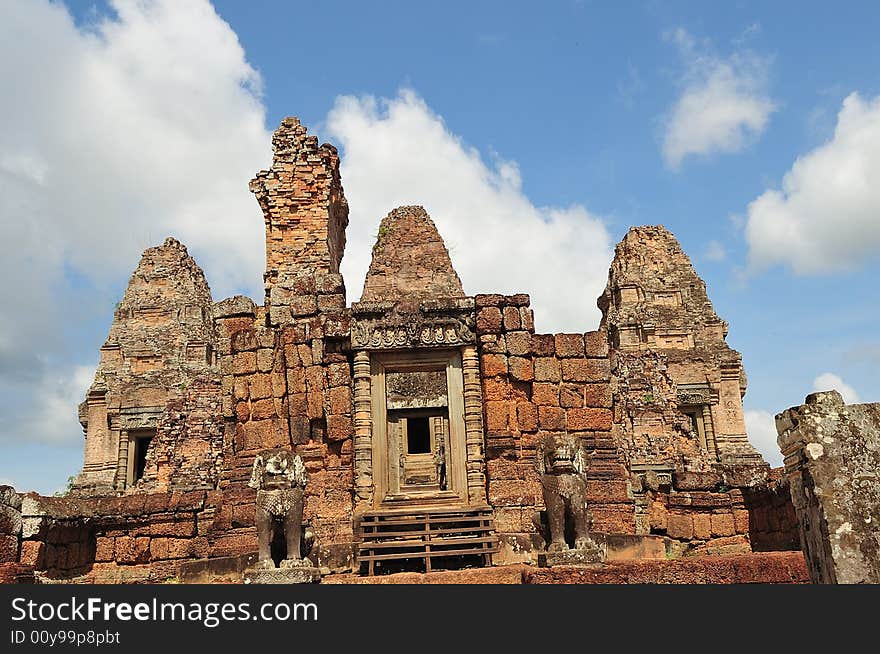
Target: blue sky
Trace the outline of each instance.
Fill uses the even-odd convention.
[[[592,329],[599,318],[594,304],[610,263],[610,250],[631,225],[662,223],[677,235],[706,283],[718,314],[730,323],[729,343],[742,352],[750,383],[746,399],[751,439],[777,465],[771,415],[799,402],[815,388],[835,384],[860,401],[880,400],[877,280],[880,237],[880,40],[876,39],[880,9],[874,3],[519,2],[370,3],[238,1],[55,3],[34,0],[0,2],[0,77],[9,100],[0,111],[0,233],[9,250],[1,266],[0,385],[9,407],[0,421],[0,480],[51,493],[81,466],[82,437],[75,408],[91,378],[110,318],[140,251],[173,233],[184,241],[208,275],[216,300],[239,291],[261,299],[262,221],[246,182],[270,160],[269,134],[284,115],[297,115],[314,133],[340,146],[352,220],[345,266],[350,301],[358,298],[370,240],[382,216],[399,203],[424,203],[447,239],[467,291],[530,292],[541,331]]]

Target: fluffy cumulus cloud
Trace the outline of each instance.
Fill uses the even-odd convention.
[[[379,222],[393,207],[410,204],[424,205],[446,242],[467,294],[530,292],[538,331],[568,330],[581,332],[596,326],[600,317],[595,303],[604,286],[611,257],[610,237],[603,221],[582,206],[538,207],[523,192],[519,169],[514,162],[498,160],[487,162],[480,152],[464,143],[412,90],[403,90],[393,99],[341,96],[328,116],[326,127],[333,140],[342,147],[342,177],[351,210],[347,249],[342,266],[351,299],[359,298]]]
[[[767,91],[768,61],[750,52],[736,52],[725,59],[713,54],[705,44],[700,44],[684,29],[679,28],[667,36],[678,48],[684,63],[681,93],[665,120],[662,150],[666,164],[673,169],[678,168],[687,156],[739,151],[762,133],[776,107]]]
[[[762,455],[767,462],[773,467],[778,467],[783,464],[782,455],[777,443],[777,434],[774,415],[766,411],[760,410],[746,410],[744,415],[749,441]]]
[[[836,390],[840,393],[844,401],[849,404],[861,402],[859,395],[853,387],[848,384],[839,376],[831,372],[824,372],[816,377],[813,382],[813,390],[817,392],[823,391]]]
[[[866,99],[854,92],[844,100],[833,135],[827,142],[797,159],[782,180],[781,188],[767,190],[749,205],[746,232],[751,267],[759,269],[775,263],[787,264],[796,274],[817,274],[851,269],[880,252],[880,97]]]
[[[4,251],[0,261],[0,303],[0,391],[16,400],[17,411],[3,415],[1,438],[60,438],[62,434],[79,435],[75,409],[94,351],[85,359],[67,354],[88,298],[127,279],[142,250],[173,234],[187,244],[205,270],[217,297],[242,289],[259,295],[262,254],[262,222],[258,207],[247,188],[247,179],[269,163],[270,151],[258,75],[248,63],[235,34],[206,0],[111,0],[111,15],[95,15],[89,24],[77,25],[63,4],[32,0],[4,3],[0,23],[0,75],[7,91],[0,106],[0,230]]]

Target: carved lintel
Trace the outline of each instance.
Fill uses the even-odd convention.
[[[364,319],[358,318],[353,322],[351,331],[352,347],[367,349],[389,349],[400,348],[461,346],[475,343],[475,323],[472,311],[455,315],[428,315],[420,314],[409,316],[401,325],[399,317],[392,321],[374,318]]]
[[[677,399],[679,405],[699,405],[714,404],[718,402],[717,394],[713,392],[711,388],[707,387],[702,387],[698,388],[678,388]]]

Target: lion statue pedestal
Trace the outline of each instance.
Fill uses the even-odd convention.
[[[591,517],[586,500],[586,472],[588,465],[587,454],[583,445],[579,439],[568,434],[550,435],[545,437],[539,444],[535,459],[535,466],[541,480],[550,538],[545,552],[538,555],[538,563],[542,566],[565,565],[582,565],[600,563],[605,559],[605,551],[590,537]],[[573,549],[566,540],[566,526],[573,534]]]
[[[257,490],[255,519],[258,535],[258,560],[244,575],[244,583],[281,584],[312,583],[320,581],[320,572],[307,557],[314,534],[306,533],[304,540],[302,519],[304,490],[308,482],[308,474],[301,458],[288,449],[262,451],[255,459],[249,486]],[[271,545],[276,528],[283,528],[286,548],[285,556],[277,569],[271,554]]]

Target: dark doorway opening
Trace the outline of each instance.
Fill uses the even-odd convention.
[[[429,417],[409,417],[407,420],[407,454],[427,454],[431,453],[431,445]]]
[[[133,482],[136,482],[142,478],[145,472],[147,451],[152,438],[151,436],[143,436],[135,438],[134,443],[135,446],[134,459]]]

